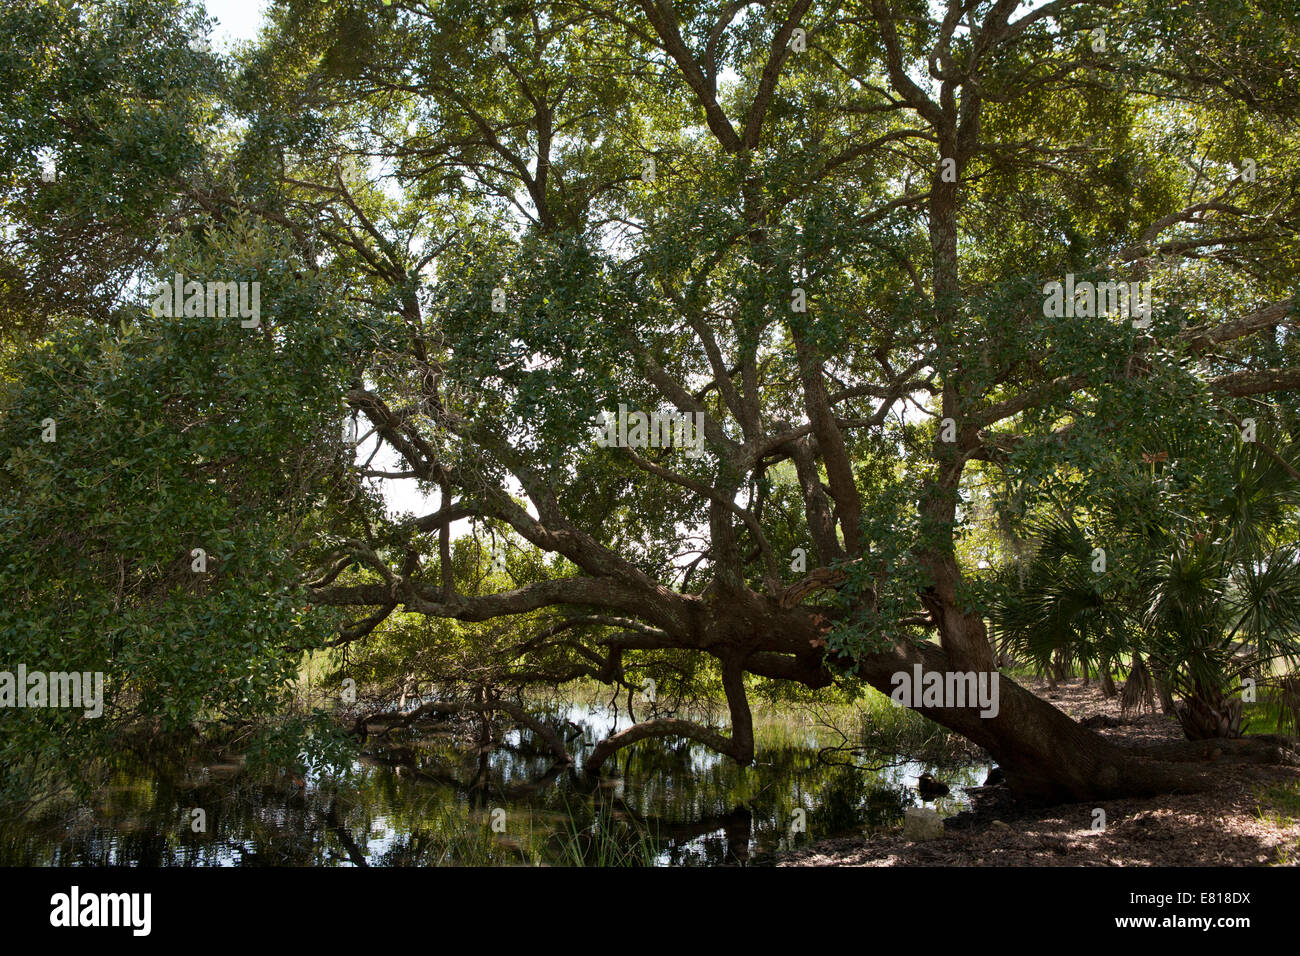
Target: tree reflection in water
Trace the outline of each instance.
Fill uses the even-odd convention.
[[[744,768],[694,743],[651,738],[629,749],[606,765],[606,776],[594,778],[555,762],[551,752],[527,730],[507,733],[493,747],[465,747],[444,723],[407,728],[370,742],[366,753],[342,773],[311,772],[304,786],[254,776],[232,761],[147,770],[123,765],[90,805],[49,805],[29,821],[0,824],[0,862],[7,865],[290,866],[585,865],[739,865],[763,862],[778,852],[821,838],[899,824],[905,807],[923,804],[915,789],[917,775],[928,770],[953,788],[951,796],[924,803],[950,814],[966,805],[964,789],[983,781],[982,764],[943,768],[884,758],[867,770],[826,760],[816,729],[802,728],[765,747],[760,743],[754,765]],[[588,741],[598,739],[593,714],[578,708],[557,718],[574,719]],[[206,831],[193,832],[194,809],[204,810]]]

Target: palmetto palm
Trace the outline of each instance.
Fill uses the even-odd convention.
[[[1190,740],[1241,734],[1242,698],[1229,696],[1245,678],[1268,682],[1277,662],[1293,669],[1300,654],[1300,565],[1295,547],[1283,544],[1263,554],[1238,550],[1229,539],[1176,542],[1168,554],[1153,562],[1146,584],[1149,595],[1137,618],[1146,639],[1147,654],[1164,665],[1173,692],[1181,696],[1177,713]]]
[[[1111,579],[1092,570],[1096,560],[1089,536],[1071,515],[1058,515],[1043,520],[1032,529],[1040,544],[1027,563],[1003,572],[1001,588],[992,610],[992,625],[1004,648],[1046,669],[1055,662],[1105,667],[1126,649],[1127,609],[1116,593]]]
[[[1125,654],[1151,659],[1177,697],[1176,711],[1188,739],[1239,736],[1242,731],[1242,697],[1235,691],[1246,677],[1266,684],[1295,667],[1300,655],[1300,554],[1284,522],[1300,500],[1300,477],[1290,463],[1292,448],[1274,452],[1261,444],[1242,444],[1225,463],[1225,494],[1200,501],[1198,509],[1172,508],[1158,514],[1095,507],[1088,516],[1111,546],[1112,569],[1098,572],[1093,543],[1073,513],[1042,519],[1032,528],[1039,544],[1024,567],[1003,573],[990,615],[1004,645],[1044,665],[1055,653],[1100,666]]]

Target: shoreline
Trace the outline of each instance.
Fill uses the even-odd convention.
[[[776,866],[1226,866],[1300,865],[1300,768],[1252,764],[1224,764],[1220,786],[1200,793],[1046,806],[1018,804],[1004,784],[968,789],[973,808],[945,819],[945,833],[936,839],[915,843],[903,837],[901,825],[875,829],[864,834],[828,838],[777,856],[770,863]],[[1151,712],[1121,718],[1118,698],[1104,699],[1099,683],[1073,678],[1050,690],[1045,680],[1025,681],[1024,686],[1080,721],[1096,717],[1103,725],[1096,730],[1108,738],[1127,745],[1153,745],[1183,739],[1175,717]],[[1104,811],[1104,828],[1093,829],[1101,820],[1095,811]]]

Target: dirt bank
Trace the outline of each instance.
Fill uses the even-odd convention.
[[[944,837],[916,844],[903,838],[900,827],[875,830],[864,835],[828,839],[782,856],[776,866],[1022,866],[1297,865],[1300,859],[1300,773],[1295,768],[1248,765],[1224,766],[1219,788],[1198,794],[1033,808],[1016,804],[1002,785],[972,790],[973,809],[946,820]],[[1028,682],[1028,687],[1077,719],[1102,716],[1120,721],[1119,699],[1105,700],[1098,684],[1074,680],[1049,690],[1044,682]],[[1098,731],[1125,744],[1146,745],[1181,739],[1181,732],[1174,718],[1149,713]],[[1105,829],[1093,830],[1095,808],[1105,811]]]

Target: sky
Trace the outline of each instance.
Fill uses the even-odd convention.
[[[259,28],[267,5],[266,0],[205,0],[205,6],[210,17],[218,21],[213,33],[214,46],[219,49],[234,41],[245,41],[254,39]]]

